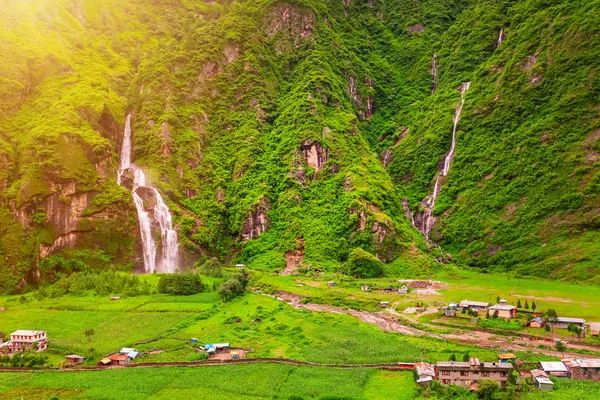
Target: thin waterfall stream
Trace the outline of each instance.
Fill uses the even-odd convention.
[[[441,179],[448,175],[455,152],[456,142],[456,133],[458,124],[460,120],[465,100],[465,94],[468,90],[470,86],[470,82],[465,82],[460,86],[461,100],[457,106],[453,122],[453,131],[450,151],[446,156],[444,160],[444,165],[441,171],[437,174],[433,191],[424,201],[425,203],[422,227],[420,230],[428,241],[434,219],[432,213],[440,191]]]
[[[147,184],[144,172],[131,162],[131,150],[132,146],[131,133],[131,114],[128,114],[126,120],[120,160],[120,167],[118,173],[118,183],[123,186],[123,175],[129,172],[133,174],[133,184],[131,189],[134,202],[137,211],[143,248],[144,268],[146,273],[159,272],[174,273],[178,265],[178,238],[177,233],[173,226],[171,213],[157,189]],[[157,248],[155,239],[152,232],[153,223],[160,228],[162,250],[160,258],[157,263]],[[143,197],[149,197],[154,201],[154,207],[151,211],[152,215],[146,208]]]

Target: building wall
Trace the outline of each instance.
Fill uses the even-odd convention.
[[[581,380],[589,380],[600,381],[600,369],[592,368],[571,367],[570,370],[570,374],[572,379]]]
[[[499,371],[490,372],[484,371],[476,373],[473,371],[464,371],[454,370],[450,371],[438,370],[437,373],[438,380],[444,384],[453,384],[467,386],[475,381],[492,380],[500,383],[508,381],[508,372]],[[506,374],[503,377],[503,372]]]

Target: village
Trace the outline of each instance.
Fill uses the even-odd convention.
[[[552,391],[554,386],[553,379],[566,379],[600,381],[600,358],[584,358],[566,357],[556,361],[529,362],[521,360],[507,349],[498,354],[497,360],[489,362],[481,361],[477,358],[465,356],[461,361],[455,359],[453,354],[450,360],[440,360],[435,363],[419,362],[398,362],[398,369],[413,369],[418,387],[428,387],[435,381],[444,386],[455,385],[466,388],[471,391],[478,391],[481,384],[486,381],[493,381],[500,387],[504,387],[509,383],[514,385],[526,379],[541,391]],[[480,316],[486,320],[510,321],[519,318],[527,321],[528,327],[546,332],[554,332],[562,334],[570,333],[573,338],[583,338],[589,335],[593,337],[599,334],[600,322],[588,322],[581,318],[559,316],[551,309],[544,312],[537,311],[533,302],[531,311],[519,311],[519,305],[511,305],[504,299],[498,298],[496,304],[465,299],[459,302],[450,303],[438,310],[438,314],[450,319],[479,320]],[[251,349],[233,347],[227,342],[201,344],[197,338],[185,339],[185,345],[203,357],[198,362],[236,363],[246,358]],[[24,352],[45,352],[48,348],[48,337],[46,332],[41,330],[18,330],[10,334],[10,339],[0,343],[0,352],[5,355],[25,354]],[[119,350],[106,355],[93,365],[97,368],[121,368],[135,365],[141,357],[162,352],[159,348],[144,352],[139,351],[132,347],[124,347]],[[403,296],[407,295],[414,289],[404,284],[398,287],[375,288],[365,285],[361,286],[361,291],[366,292],[377,291],[388,294]],[[86,362],[86,357],[78,354],[69,354],[64,356],[64,361],[58,365],[62,368],[82,368]],[[549,338],[557,352],[565,351],[567,342],[563,336]],[[389,305],[389,301],[381,301],[380,306],[385,310]],[[333,287],[337,283],[330,281],[326,286]]]

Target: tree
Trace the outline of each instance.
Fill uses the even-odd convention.
[[[497,383],[493,381],[485,380],[484,381],[480,383],[478,395],[479,393],[479,398],[485,400],[493,400],[495,396],[499,389],[499,387]]]
[[[468,362],[470,359],[470,355],[467,351],[467,353],[464,353],[462,360],[464,362]]]
[[[487,311],[486,312],[485,318],[488,319],[490,318],[490,315],[489,310]]]
[[[527,310],[529,309],[529,305],[527,299],[525,302],[524,308]]]
[[[515,368],[513,368],[509,373],[508,375],[507,384],[512,386],[516,385],[517,381],[517,377],[516,373]],[[514,364],[513,366],[514,367]]]
[[[555,346],[556,350],[557,351],[562,353],[562,357],[564,357],[564,353],[567,349],[567,346],[561,341],[559,340],[555,342]]]
[[[496,301],[498,304],[500,302],[501,298],[500,296],[497,296]]]
[[[201,281],[198,275],[190,273],[185,273],[181,274],[175,274],[163,275],[160,277],[157,289],[159,293],[174,295],[190,295],[202,292],[204,290],[204,286]]]
[[[517,308],[520,308],[518,309],[522,308],[522,306],[520,300],[521,299],[518,299],[517,304]]]
[[[383,263],[376,257],[370,253],[360,248],[356,248],[350,252],[348,259],[348,274],[357,278],[372,278],[380,276],[383,274]]]
[[[231,278],[225,282],[221,286],[218,291],[219,296],[221,297],[223,301],[227,301],[239,295],[243,294],[244,290],[243,286],[239,280],[235,278]]]
[[[461,313],[461,314],[465,315],[467,312],[466,308],[462,308]]]
[[[545,326],[545,332],[550,332],[551,330],[550,325],[547,323]]]
[[[212,257],[205,261],[200,268],[200,273],[207,276],[216,277],[222,277],[222,265],[216,257]]]
[[[547,322],[550,326],[550,327],[553,332],[553,327],[551,323],[552,322],[558,317],[556,311],[553,309],[548,309],[546,312]]]
[[[92,349],[91,343],[92,337],[93,335],[94,337],[95,332],[93,328],[88,328],[84,330],[84,335],[87,337],[89,346],[89,352],[91,355]]]
[[[449,361],[456,361],[456,357],[454,353],[452,353],[449,358]]]
[[[534,313],[537,307],[536,303],[534,302],[536,301],[532,301],[532,303],[531,308]]]

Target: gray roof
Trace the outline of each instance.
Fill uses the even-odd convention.
[[[563,362],[540,362],[541,368],[545,371],[564,372],[568,372],[568,370],[566,366]]]
[[[491,304],[488,302],[478,302],[476,301],[462,300],[459,305],[462,307],[476,306],[477,307],[487,307]]]
[[[556,317],[558,318],[554,318],[550,319],[550,322],[557,322],[572,323],[585,324],[585,319],[580,318],[560,317]]]
[[[490,310],[495,310],[510,311],[516,309],[517,307],[515,306],[503,304],[499,304],[489,307]]]
[[[440,369],[471,369],[478,370],[482,368],[487,369],[498,369],[505,370],[512,369],[513,365],[510,363],[488,362],[484,362],[478,365],[473,365],[469,362],[443,361],[441,361],[436,364],[436,368]]]

